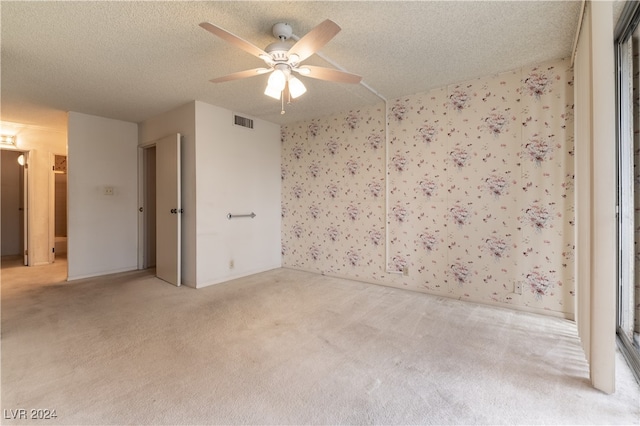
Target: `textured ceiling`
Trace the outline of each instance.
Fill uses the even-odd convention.
[[[389,99],[419,92],[472,78],[571,55],[581,8],[580,1],[504,1],[446,2],[430,1],[274,2],[218,1],[129,2],[107,1],[73,2],[1,2],[0,6],[1,22],[1,121],[48,127],[66,126],[65,111],[75,111],[134,122],[139,122],[193,100],[198,100],[277,123],[290,122],[375,103],[380,100],[363,86],[303,79],[309,91],[281,115],[279,102],[262,95],[268,76],[217,84],[209,83],[209,79],[238,71],[262,66],[262,61],[212,35],[198,26],[201,21],[209,21],[263,48],[274,40],[270,28],[277,22],[288,22],[296,35],[301,36],[325,19],[333,19],[343,30],[322,49],[322,53],[348,71],[362,75],[364,82]],[[320,57],[313,56],[304,63],[332,67]]]

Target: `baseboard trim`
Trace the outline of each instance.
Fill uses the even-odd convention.
[[[197,284],[195,288],[198,289],[204,288],[213,285],[225,283],[231,281],[253,275],[281,268],[280,264],[275,266],[272,266],[249,271],[240,274],[223,277],[201,284]]]
[[[320,272],[313,270],[303,268],[287,266],[283,266],[284,269],[296,270],[309,273],[360,282],[392,288],[416,293],[427,294],[433,296],[473,303],[481,305],[485,305],[508,310],[524,312],[563,319],[571,321],[575,321],[575,315],[571,313],[536,308],[527,306],[507,304],[503,303],[484,300],[478,300],[471,298],[452,297],[445,294],[426,291],[421,289],[409,288],[403,286],[395,285],[380,280],[368,279],[343,275],[334,273]]]
[[[136,264],[135,266],[132,266],[124,268],[120,268],[115,270],[103,271],[94,273],[78,275],[70,275],[67,277],[67,281],[74,281],[88,278],[92,278],[106,276],[111,275],[128,272],[137,271],[139,270]]]

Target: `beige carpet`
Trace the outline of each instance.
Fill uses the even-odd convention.
[[[573,322],[283,269],[199,290],[171,287],[144,271],[62,284],[64,263],[52,266],[28,268],[6,265],[2,270],[2,424],[495,424],[640,424],[640,389],[620,356],[618,360],[616,395],[606,395],[590,387],[587,370]],[[55,420],[9,420],[13,409],[56,409]]]

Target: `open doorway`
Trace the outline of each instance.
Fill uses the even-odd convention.
[[[154,268],[156,265],[156,145],[147,147],[142,150],[143,160],[143,203],[144,207],[143,212],[143,231],[144,235],[143,260],[143,269]]]
[[[0,150],[1,192],[1,227],[0,232],[2,236],[0,249],[3,262],[8,261],[18,264],[28,265],[26,241],[27,222],[25,201],[26,197],[25,172],[25,159],[26,153],[13,150]]]
[[[54,155],[54,165],[53,169],[54,185],[54,259],[66,258],[67,254],[67,157],[62,155]]]

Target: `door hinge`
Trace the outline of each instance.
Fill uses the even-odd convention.
[[[28,250],[25,250],[24,253],[25,256],[29,255],[28,254]]]
[[[52,253],[55,253],[55,248],[56,247],[52,248]]]

